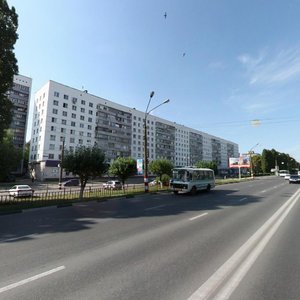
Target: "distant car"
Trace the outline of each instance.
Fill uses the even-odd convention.
[[[77,179],[72,179],[65,181],[63,184],[64,187],[69,186],[79,186],[79,180]]]
[[[289,182],[290,184],[295,183],[300,183],[300,176],[298,175],[290,175]]]
[[[160,185],[161,183],[161,181],[154,180],[150,182],[149,185],[152,186]]]
[[[31,196],[33,195],[34,191],[29,185],[15,185],[10,189],[9,190],[9,195],[14,197]]]
[[[109,181],[103,184],[103,188],[106,189],[117,190],[122,189],[122,185],[120,181],[119,181],[111,180],[113,181]]]
[[[291,175],[290,174],[286,174],[284,177],[285,180],[289,180]]]

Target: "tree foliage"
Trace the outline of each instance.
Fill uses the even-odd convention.
[[[11,101],[8,99],[7,94],[13,83],[13,76],[18,73],[17,60],[14,53],[14,45],[18,38],[17,30],[18,26],[18,15],[17,15],[14,7],[10,8],[9,7],[6,0],[0,0],[0,68],[0,136],[0,143],[3,139],[4,135],[4,130],[8,128],[11,122],[12,118],[12,109],[13,105]]]
[[[217,163],[213,161],[199,161],[195,164],[197,168],[208,168],[214,170],[214,173],[217,174],[218,174],[218,170]]]
[[[158,176],[160,181],[162,181],[162,175],[165,174],[171,176],[172,176],[173,163],[169,160],[165,159],[156,159],[158,160],[154,160],[149,163],[149,169],[152,173],[157,175]]]
[[[86,147],[82,146],[77,148],[73,151],[65,151],[64,160],[63,158],[62,166],[65,170],[71,172],[75,175],[78,175],[80,180],[80,199],[83,200],[83,192],[87,182],[90,177],[100,176],[107,171],[107,165],[105,162],[105,156],[102,150],[96,147]]]
[[[269,173],[271,169],[278,167],[278,169],[283,169],[288,170],[292,173],[294,169],[299,168],[299,162],[298,162],[292,157],[288,154],[279,152],[274,149],[268,150],[269,149],[264,149],[262,153],[261,158],[262,171],[265,173]]]
[[[257,154],[251,157],[251,162],[254,175],[256,175],[262,173],[261,163],[262,159],[261,160],[261,155]]]
[[[6,177],[10,174],[10,172],[16,169],[19,164],[20,160],[21,160],[22,154],[21,150],[13,145],[12,139],[12,135],[7,132],[6,132],[2,142],[0,144],[0,181],[4,181]]]
[[[123,187],[125,183],[125,182],[130,176],[135,175],[137,171],[136,160],[130,157],[119,157],[113,161],[109,169],[109,174],[111,174],[118,177],[122,183]]]

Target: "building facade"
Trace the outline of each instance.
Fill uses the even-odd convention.
[[[81,91],[53,81],[50,81],[36,93],[34,101],[32,132],[30,155],[30,160],[35,166],[36,179],[57,178],[59,173],[59,164],[62,153],[65,149],[72,150],[81,145],[90,146],[97,145],[105,152],[106,160],[110,162],[120,156],[126,157],[130,156],[136,159],[144,159],[144,125],[145,113],[90,94],[86,91]],[[194,165],[198,160],[216,161],[220,168],[228,168],[228,157],[238,156],[238,144],[222,139],[168,120],[162,119],[151,114],[147,116],[148,157],[150,161],[162,158],[169,159],[177,166]]]
[[[10,126],[10,130],[12,134],[14,146],[22,150],[23,156],[24,154],[26,139],[26,132],[28,120],[29,108],[30,99],[31,93],[32,79],[28,77],[21,75],[14,75],[12,88],[7,93],[9,98],[13,104],[13,115],[12,122]],[[20,163],[20,167],[14,172],[18,173],[23,173],[23,159]]]

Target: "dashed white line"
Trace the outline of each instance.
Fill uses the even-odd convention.
[[[44,272],[28,278],[15,283],[9,285],[4,287],[0,288],[0,293],[2,293],[12,289],[28,283],[44,277],[50,275],[54,273],[62,270],[65,269],[65,266],[61,266],[56,268],[55,268],[51,270]]]
[[[160,206],[156,206],[144,209],[145,211],[158,209],[159,208],[165,207],[167,205],[158,205]]]
[[[247,197],[245,197],[241,199],[238,201],[241,202],[247,200]]]
[[[201,214],[191,218],[188,219],[191,221],[192,221],[196,219],[200,218],[208,214],[209,213],[205,213]]]

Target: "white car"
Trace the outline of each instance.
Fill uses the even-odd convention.
[[[34,191],[29,185],[15,185],[10,189],[9,190],[9,195],[14,197],[31,196],[33,195]]]
[[[161,181],[154,180],[150,182],[149,185],[152,186],[161,185]]]
[[[284,177],[285,180],[289,180],[291,175],[290,174],[286,174]]]
[[[118,190],[122,189],[122,185],[120,181],[116,181],[112,180],[113,181],[109,181],[103,184],[103,188],[105,189]]]

